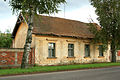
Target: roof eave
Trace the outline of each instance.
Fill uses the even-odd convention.
[[[19,28],[20,24],[24,21],[26,21],[25,18],[24,18],[22,13],[20,13],[17,19],[15,26],[13,30],[12,35],[12,36],[10,37],[15,38],[17,31]]]
[[[49,36],[62,37],[68,37],[80,39],[93,39],[93,37],[85,37],[75,36],[63,35],[50,34],[37,33],[32,33],[32,34],[44,36]]]

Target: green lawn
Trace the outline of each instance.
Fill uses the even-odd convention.
[[[45,72],[60,71],[67,70],[82,69],[94,68],[103,67],[116,66],[120,66],[120,63],[96,63],[92,64],[83,64],[71,65],[57,66],[38,66],[27,69],[22,69],[18,68],[14,69],[0,69],[0,76],[4,75],[19,74],[29,73],[40,72]]]

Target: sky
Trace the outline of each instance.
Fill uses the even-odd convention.
[[[88,23],[90,22],[90,19],[93,19],[94,22],[98,23],[97,18],[96,20],[97,16],[95,13],[95,8],[91,6],[89,0],[65,0],[68,2],[64,5],[60,5],[60,8],[58,8],[62,11],[58,12],[60,13],[49,15],[55,17],[59,17],[68,19],[75,20]],[[0,31],[5,32],[7,28],[8,29],[12,31],[11,32],[13,31],[17,18],[18,15],[17,14],[13,14],[11,8],[7,2],[4,2],[4,0],[0,0]]]

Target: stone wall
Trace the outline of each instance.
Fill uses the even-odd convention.
[[[0,67],[19,67],[21,63],[24,50],[25,49],[16,48],[18,49],[15,48],[13,49],[0,49]],[[32,48],[29,56],[29,64],[34,64],[34,51]]]

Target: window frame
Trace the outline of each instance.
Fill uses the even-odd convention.
[[[49,42],[48,45],[48,58],[55,58],[56,56],[56,43],[52,42]],[[52,45],[53,45],[53,49],[51,48],[49,48],[49,44]]]
[[[68,43],[68,57],[74,57],[74,44],[73,43]],[[69,47],[69,44],[71,47]],[[71,45],[72,45],[72,46]]]
[[[99,53],[99,57],[104,57],[103,46],[104,45],[99,45],[99,49],[98,47]],[[100,51],[101,50],[103,51]]]
[[[84,47],[85,55],[85,57],[90,57],[90,48],[90,44],[85,44],[85,49]],[[88,49],[86,49],[87,47],[86,46],[89,46]],[[86,50],[89,50],[89,51],[86,52]]]

